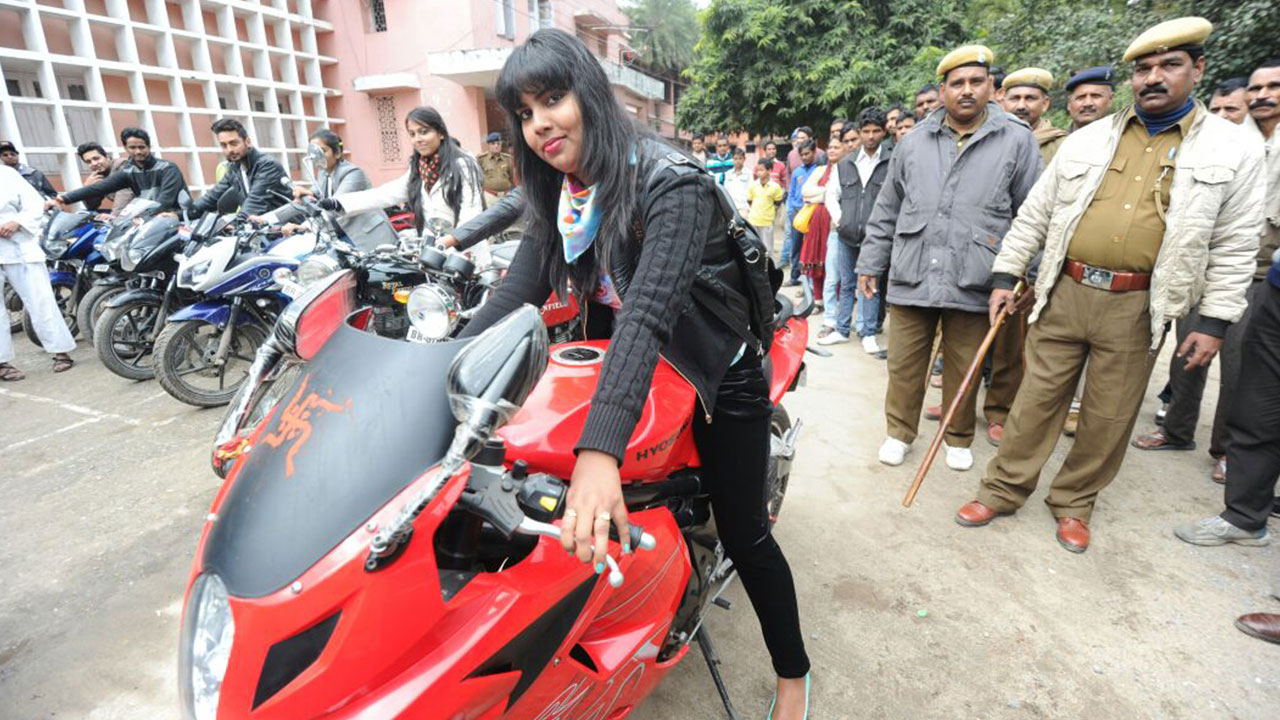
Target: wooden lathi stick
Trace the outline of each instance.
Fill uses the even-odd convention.
[[[904,508],[911,506],[941,446],[948,426],[969,392],[983,364],[984,359],[997,334],[1010,314],[1003,310],[998,316],[983,340],[959,388],[953,398],[946,412],[941,419],[938,430],[912,483],[903,501]],[[1024,286],[1021,281],[1014,287],[1014,303],[1020,295]]]

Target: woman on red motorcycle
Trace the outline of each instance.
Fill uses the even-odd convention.
[[[577,458],[568,493],[561,540],[565,549],[602,572],[611,521],[626,539],[627,517],[619,471],[661,353],[697,390],[699,409],[693,428],[721,541],[735,565],[758,616],[778,680],[772,719],[798,720],[807,716],[809,662],[803,643],[792,576],[785,557],[772,536],[765,503],[772,406],[758,353],[722,320],[691,297],[693,283],[700,270],[732,267],[726,217],[721,212],[713,179],[654,136],[636,127],[615,99],[601,65],[578,39],[560,30],[546,29],[534,33],[506,62],[495,89],[515,128],[515,153],[527,205],[528,230],[503,285],[464,331],[474,336],[524,303],[540,306],[555,288],[563,296],[569,288],[578,295],[584,336],[611,340],[585,427],[576,446]]]

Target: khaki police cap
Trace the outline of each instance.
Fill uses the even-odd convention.
[[[1128,62],[1149,54],[1161,53],[1178,48],[1199,47],[1203,45],[1213,29],[1212,23],[1201,17],[1190,16],[1175,19],[1158,24],[1141,33],[1130,45],[1123,56],[1123,60]]]
[[[943,57],[937,67],[937,75],[941,77],[951,70],[961,66],[977,64],[989,67],[994,61],[994,54],[987,46],[977,45],[967,45],[955,49]]]
[[[1021,86],[1029,86],[1038,88],[1047,93],[1051,90],[1054,80],[1053,74],[1043,68],[1027,67],[1016,71],[1007,75],[1002,84],[1002,89],[1007,90]]]

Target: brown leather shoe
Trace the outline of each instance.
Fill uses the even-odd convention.
[[[1280,644],[1280,614],[1264,613],[1254,613],[1241,616],[1235,622],[1236,627],[1247,635],[1273,643]]]
[[[1058,518],[1058,528],[1056,536],[1059,543],[1063,548],[1074,553],[1082,553],[1087,550],[1090,540],[1089,530],[1085,522],[1076,518]]]
[[[940,421],[942,414],[942,410],[941,405],[926,406],[923,412],[924,418],[933,421]]]
[[[1010,512],[999,512],[975,500],[966,504],[959,509],[954,517],[955,521],[960,525],[966,527],[980,527],[989,524],[993,519],[1014,514]]]
[[[1004,425],[1000,423],[989,423],[987,431],[987,439],[991,445],[998,447],[1002,441],[1004,429]]]

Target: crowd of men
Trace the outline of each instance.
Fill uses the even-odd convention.
[[[42,172],[22,162],[19,150],[11,141],[0,141],[0,240],[0,294],[8,282],[21,300],[43,348],[53,356],[53,372],[66,372],[75,364],[68,354],[76,345],[55,298],[39,240],[40,221],[45,210],[80,203],[104,220],[115,219],[137,198],[152,202],[151,213],[186,213],[190,218],[218,208],[220,197],[233,192],[238,208],[247,215],[262,215],[294,199],[288,172],[276,159],[254,148],[244,125],[235,119],[221,118],[210,127],[225,157],[220,179],[197,200],[192,201],[183,172],[175,163],[151,155],[151,136],[142,128],[126,127],[119,136],[127,157],[111,158],[100,142],[87,142],[77,147],[77,155],[90,171],[83,187],[59,194]],[[0,383],[22,380],[25,374],[10,363],[15,354],[9,332],[0,332]]]
[[[1157,427],[1131,441],[1141,451],[1191,450],[1209,365],[1221,355],[1219,396],[1205,479],[1226,485],[1224,511],[1173,529],[1179,539],[1197,545],[1267,545],[1267,517],[1280,515],[1280,296],[1280,60],[1264,60],[1250,75],[1219,83],[1205,104],[1195,99],[1209,61],[1204,47],[1213,25],[1194,16],[1161,23],[1135,38],[1125,54],[1134,104],[1112,108],[1121,73],[1107,65],[1076,72],[1065,81],[1069,128],[1055,128],[1047,117],[1056,78],[1045,69],[1030,66],[1005,75],[986,46],[965,46],[948,53],[937,66],[938,83],[920,88],[913,108],[865,109],[855,122],[833,121],[824,159],[808,126],[795,130],[791,155],[783,162],[770,142],[750,175],[723,135],[710,155],[695,137],[693,152],[726,186],[765,243],[776,243],[793,285],[805,275],[823,299],[822,345],[848,342],[855,329],[866,351],[888,359],[887,436],[878,451],[879,462],[896,467],[912,452],[922,418],[948,417],[942,454],[949,469],[971,469],[978,394],[961,381],[993,331],[985,361],[985,438],[997,448],[971,502],[958,509],[955,522],[975,529],[1018,511],[1034,491],[1061,432],[1076,436],[1044,499],[1056,521],[1055,539],[1068,552],[1086,552],[1096,498],[1119,473],[1158,354],[1171,330],[1176,343]],[[1241,617],[1237,626],[1250,634],[1280,643],[1280,614]],[[942,406],[923,407],[935,361],[941,367]],[[886,307],[890,321],[886,354],[877,341]]]

